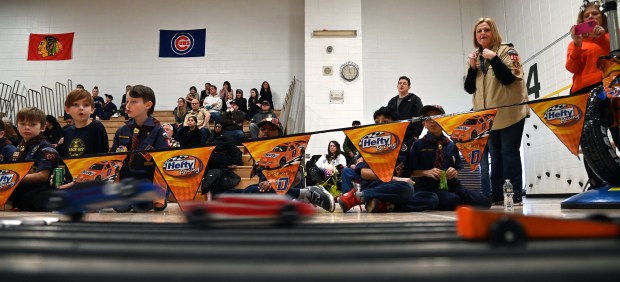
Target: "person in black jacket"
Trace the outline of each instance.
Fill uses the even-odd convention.
[[[405,76],[399,77],[397,88],[398,90],[398,95],[390,99],[387,106],[397,113],[396,120],[402,120],[411,119],[419,116],[420,111],[423,106],[421,99],[413,93],[409,93],[410,87],[410,79]],[[418,139],[423,129],[421,122],[413,122],[408,127],[404,139],[404,143],[403,150],[407,151],[407,147],[410,147],[413,142]]]
[[[175,140],[176,140],[180,143],[180,147],[196,146],[201,145],[202,134],[200,130],[196,125],[198,119],[194,116],[188,116],[187,121],[187,126],[183,126],[183,127],[179,129],[175,136]],[[198,99],[193,99],[196,100]]]
[[[45,119],[46,119],[45,129],[43,133],[43,134],[50,144],[54,147],[55,147],[59,144],[58,143],[63,136],[63,131],[58,121],[55,117],[51,115],[47,115]]]

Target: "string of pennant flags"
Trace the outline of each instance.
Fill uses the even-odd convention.
[[[391,180],[407,127],[412,122],[419,122],[429,119],[435,120],[452,139],[472,169],[476,169],[480,162],[498,108],[439,115],[428,117],[418,117],[408,120],[389,123],[340,128],[248,141],[243,143],[253,159],[256,167],[260,167],[276,193],[285,194],[291,187],[303,158],[303,154],[312,135],[316,134],[342,131],[352,142],[365,161],[379,179],[386,182]],[[77,176],[97,164],[105,162],[114,162],[113,170],[109,174],[118,174],[128,154],[140,153],[151,155],[156,165],[154,183],[162,187],[168,187],[178,201],[185,201],[194,199],[214,147],[196,147],[90,155],[86,157],[62,158],[72,175]],[[504,107],[528,105],[542,121],[574,155],[578,156],[579,147],[589,94],[580,95],[556,97],[525,102]],[[33,162],[3,163],[0,170],[0,205],[4,205],[12,192],[32,166]]]

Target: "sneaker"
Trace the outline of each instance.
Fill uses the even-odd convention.
[[[306,199],[311,203],[315,205],[319,206],[329,212],[334,212],[335,209],[335,205],[333,197],[326,189],[319,185],[311,186],[307,188],[309,190]]]
[[[361,204],[360,198],[359,200],[356,195],[357,189],[353,188],[348,192],[343,194],[338,198],[338,202],[343,212],[344,213],[348,212],[350,209],[356,206]]]
[[[372,213],[384,213],[388,212],[393,211],[394,208],[393,205],[387,203],[379,200],[375,198],[372,199],[366,203],[365,207],[367,212]]]

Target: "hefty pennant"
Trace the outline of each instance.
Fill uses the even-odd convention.
[[[448,134],[470,166],[472,171],[476,169],[482,159],[482,156],[496,115],[497,109],[487,110],[462,114],[458,115],[444,116],[433,118],[442,128]]]
[[[193,200],[204,175],[205,169],[214,147],[203,147],[199,148],[170,150],[155,152],[149,152],[157,165],[159,172],[156,172],[156,180],[161,176],[157,175],[161,171],[161,175],[178,201],[186,201]],[[164,183],[159,179],[158,184],[164,188]]]
[[[0,170],[0,207],[3,208],[10,196],[14,190],[19,184],[23,178],[30,170],[34,162],[30,161],[28,162],[23,162],[2,164],[2,168]]]
[[[28,52],[28,60],[70,60],[72,57],[72,49],[74,33],[67,33],[63,34],[30,34]]]
[[[410,122],[400,122],[396,123],[380,124],[372,126],[368,126],[346,130],[343,131],[358,150],[369,167],[381,181],[386,182],[390,181],[392,177],[405,132]]]
[[[278,194],[286,194],[294,182],[306,147],[311,135],[303,135],[305,136],[286,137],[274,139],[256,141],[243,143],[250,153],[254,160],[260,160],[254,165],[262,169],[263,175],[267,178],[273,190]]]
[[[536,114],[570,151],[574,155],[578,156],[579,152],[579,147],[583,126],[585,120],[584,115],[588,99],[588,94],[568,96],[563,98],[550,100],[531,104],[529,106]]]

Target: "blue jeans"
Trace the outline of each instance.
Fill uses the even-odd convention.
[[[353,181],[354,179],[358,179],[362,178],[354,171],[356,170],[346,167],[344,168],[343,168],[341,172],[342,186],[342,193],[346,193],[350,191],[353,187]]]
[[[211,116],[211,120],[215,121],[214,122],[214,123],[217,122],[221,122],[221,112],[219,111],[209,111],[209,112]]]
[[[522,196],[522,165],[520,157],[520,148],[525,119],[523,119],[518,122],[506,128],[498,130],[491,131],[488,143],[492,160],[491,169],[492,200],[495,202],[503,200],[503,186],[505,179],[509,179],[513,186],[515,200],[520,200]]]
[[[245,135],[243,131],[241,130],[225,130],[227,131],[223,131],[222,134],[231,138],[238,144],[235,145],[241,145],[245,137]]]
[[[487,143],[487,146],[486,146],[479,165],[480,169],[480,173],[481,189],[482,192],[485,196],[490,197],[491,195],[491,183],[489,171],[489,147]]]
[[[256,139],[258,135],[259,129],[258,124],[254,123],[250,123],[249,127],[250,133],[252,139]]]

